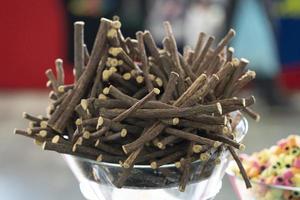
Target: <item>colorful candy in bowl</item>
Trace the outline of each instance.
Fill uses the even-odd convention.
[[[247,174],[252,184],[252,188],[248,190],[245,187],[241,178],[240,177],[238,169],[235,165],[235,163],[231,163],[227,171],[234,189],[240,199],[246,200],[250,199],[267,200],[300,200],[300,136],[296,135],[290,135],[290,136],[277,142],[277,144],[268,149],[264,149],[251,155],[240,155]]]

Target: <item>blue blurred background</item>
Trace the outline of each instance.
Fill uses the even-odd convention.
[[[28,0],[26,1],[2,1],[0,8],[1,29],[0,34],[1,45],[0,52],[1,66],[0,85],[0,199],[10,200],[29,199],[84,199],[81,195],[76,181],[59,155],[51,152],[43,152],[26,139],[13,135],[13,127],[26,128],[25,122],[21,118],[22,111],[26,111],[36,114],[44,114],[47,101],[46,78],[43,72],[48,68],[53,68],[55,58],[63,58],[68,82],[72,82],[73,32],[73,22],[79,20],[85,21],[85,39],[87,46],[91,49],[94,37],[99,25],[99,17],[105,17],[112,18],[115,14],[121,18],[123,35],[134,37],[137,30],[147,29],[151,31],[158,43],[163,39],[163,31],[162,22],[166,20],[171,21],[180,50],[186,45],[193,46],[201,30],[220,39],[231,26],[236,30],[237,35],[231,45],[235,48],[235,56],[250,59],[249,67],[257,72],[257,79],[245,93],[253,93],[257,96],[258,102],[256,108],[262,115],[262,122],[256,123],[250,120],[250,130],[245,142],[248,148],[246,152],[250,153],[269,146],[289,134],[299,134],[300,128],[299,121],[300,93],[300,0],[294,0],[125,0]],[[236,199],[229,183],[225,177],[222,190],[216,199]]]

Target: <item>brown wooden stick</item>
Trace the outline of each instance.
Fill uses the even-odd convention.
[[[137,102],[139,101],[139,100],[129,96],[125,94],[117,88],[112,85],[110,85],[109,90],[109,94],[113,96],[114,98],[122,100],[124,102],[130,106],[131,106]],[[170,105],[167,104],[162,102],[156,101],[149,101],[144,104],[143,108],[174,108],[174,106]]]
[[[194,62],[192,64],[192,70],[197,74],[195,75],[199,75],[204,71],[203,68],[204,65],[202,64],[204,59],[208,52],[212,44],[215,39],[214,37],[210,36],[207,40],[204,47],[203,48],[203,49],[200,54],[198,54],[194,60]]]
[[[195,134],[194,134],[184,131],[181,130],[168,127],[169,128],[165,128],[164,131],[165,132],[172,135],[185,139],[191,141],[193,141],[200,144],[206,144],[212,146],[216,146],[220,143],[213,140],[199,136]]]
[[[127,129],[123,128],[125,129],[123,129],[119,132],[110,134],[111,135],[104,136],[102,139],[101,137],[101,141],[105,142],[118,140],[118,139],[126,137],[127,133]]]
[[[131,116],[132,117],[143,119],[158,118],[158,119],[173,118],[190,117],[196,115],[207,114],[205,115],[213,114],[213,113],[218,115],[222,114],[222,108],[220,103],[216,103],[212,105],[197,105],[190,107],[179,108],[159,109],[139,109],[134,112]],[[102,111],[100,111],[100,114],[109,118],[111,118],[115,117],[119,115],[126,110],[124,109],[102,109]],[[232,110],[236,107],[230,108],[232,107],[228,107],[228,109]]]
[[[157,143],[157,147],[161,149],[165,149],[166,148],[166,144],[167,145],[174,142],[174,141],[178,140],[178,137],[173,135],[172,135],[165,137]]]
[[[99,93],[98,92],[102,90],[103,90],[102,75],[102,73],[105,68],[105,64],[107,60],[108,55],[107,54],[106,52],[101,59],[97,68],[97,70],[95,78],[91,91],[90,97],[93,98],[93,97],[95,98],[97,97]]]
[[[160,159],[155,161],[151,162],[150,166],[152,167],[150,168],[156,169],[163,165],[171,163],[175,161],[179,158],[185,154],[186,153],[182,151],[178,151],[174,153]]]
[[[227,48],[226,56],[226,60],[227,62],[231,62],[232,61],[234,52],[234,48],[232,47],[228,47],[230,48]]]
[[[223,96],[226,98],[230,97],[230,96],[233,92],[233,87],[236,82],[240,77],[242,73],[248,64],[250,62],[247,60],[242,58],[239,62],[234,65],[233,65],[235,69],[231,77],[226,85]]]
[[[179,58],[180,62],[181,65],[187,76],[188,77],[190,77],[192,81],[194,81],[198,78],[197,77],[195,74],[192,70],[191,66],[189,66],[189,65],[184,59],[182,55],[178,53]]]
[[[78,21],[74,23],[74,61],[75,77],[75,81],[78,81],[83,72],[84,62],[84,22],[82,21]]]
[[[219,78],[216,74],[213,74],[211,78],[210,78],[206,84],[204,84],[204,81],[202,82],[201,83],[202,88],[197,91],[196,90],[188,100],[184,102],[183,106],[185,107],[193,105],[200,101],[202,101],[204,98],[209,92],[209,91],[213,90],[216,86],[220,79]],[[201,77],[203,74],[200,76]]]
[[[64,83],[64,78],[65,80],[64,73],[63,64],[63,60],[61,59],[56,59],[55,62],[57,77],[57,81],[59,85],[63,85]]]
[[[59,93],[58,89],[59,85],[55,76],[52,70],[53,69],[47,69],[45,73],[51,84],[51,86],[54,92],[57,94]]]
[[[99,149],[113,155],[121,156],[124,155],[123,151],[120,149],[118,149],[110,145],[105,144],[103,143],[99,140],[97,140],[94,146],[98,149]]]
[[[256,121],[259,122],[260,120],[260,115],[250,108],[248,107],[246,107],[241,110],[244,112]]]
[[[228,146],[227,148],[230,152],[232,156],[236,162],[239,168],[241,174],[245,182],[247,188],[251,188],[252,187],[247,174],[238,156],[232,147]]]
[[[110,21],[106,19],[102,18],[99,30],[97,34],[92,52],[90,58],[89,62],[87,66],[80,79],[76,85],[71,95],[70,95],[64,100],[62,104],[66,103],[67,105],[64,107],[60,106],[53,114],[50,119],[49,124],[52,128],[60,133],[62,133],[65,128],[68,121],[72,115],[76,106],[85,93],[85,91],[88,86],[94,75],[100,59],[105,51],[106,42],[106,38],[103,38],[103,35],[105,35],[110,25]],[[57,119],[52,116],[57,114],[58,115]]]
[[[177,47],[176,40],[173,33],[172,28],[169,22],[167,21],[166,21],[163,23],[166,34],[169,40],[169,45],[168,49],[170,52],[172,58],[174,62],[176,69],[175,67],[175,72],[176,72],[181,76],[179,77],[184,77],[185,73],[180,63],[179,57],[177,51],[178,53]]]
[[[86,44],[83,45],[84,49],[84,63],[86,66],[89,61],[90,57],[90,56],[89,52],[87,48]]]
[[[202,48],[204,41],[204,39],[206,35],[204,32],[200,32],[198,36],[197,42],[195,48],[194,52],[195,52],[194,56],[197,57],[200,53],[203,47]]]
[[[255,78],[256,74],[254,71],[249,71],[251,70],[247,71],[241,78],[240,77],[233,87],[232,91],[233,91],[231,95],[234,95],[238,93],[236,92],[238,92],[247,84]]]
[[[201,135],[206,138],[217,141],[227,144],[235,148],[243,151],[245,149],[245,145],[244,144],[240,144],[231,139],[226,136],[220,134],[206,133],[202,133]]]
[[[136,37],[138,41],[138,47],[140,58],[142,64],[142,68],[141,66],[143,72],[146,86],[149,92],[153,90],[153,85],[149,78],[149,71],[150,67],[149,66],[147,57],[145,49],[144,42],[143,33],[140,31],[139,30],[136,34]]]
[[[159,62],[160,59],[159,50],[152,35],[151,34],[147,29],[143,34],[144,37],[143,37],[145,44],[149,51],[150,55],[154,58],[156,62]]]
[[[143,98],[137,102],[131,107],[129,109],[125,110],[115,117],[114,117],[112,121],[115,122],[119,122],[123,120],[129,116],[133,114],[150,99],[155,95],[159,94],[160,91],[159,90],[155,88],[148,94]],[[104,127],[98,131],[92,134],[92,138],[96,138],[99,137],[105,133],[109,128],[110,127],[106,127],[108,126]]]

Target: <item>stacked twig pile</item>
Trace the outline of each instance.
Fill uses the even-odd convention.
[[[195,49],[185,48],[183,55],[178,52],[171,26],[168,22],[164,23],[166,36],[163,40],[163,49],[158,48],[149,31],[137,32],[136,39],[124,38],[120,30],[121,24],[117,19],[112,21],[102,18],[91,54],[87,51],[83,38],[84,22],[78,22],[74,23],[75,45],[74,84],[68,85],[64,84],[64,72],[61,59],[56,59],[56,77],[51,69],[47,70],[46,74],[49,80],[47,86],[52,89],[49,96],[52,101],[48,108],[48,117],[36,117],[25,113],[24,118],[30,120],[28,131],[16,130],[15,133],[34,138],[37,143],[42,143],[45,150],[52,150],[61,153],[79,156],[103,162],[120,163],[124,169],[123,173],[115,183],[118,187],[122,186],[135,164],[147,164],[156,169],[165,164],[174,163],[181,169],[180,190],[184,191],[185,187],[189,180],[191,163],[197,160],[208,160],[214,150],[221,147],[228,148],[234,157],[237,158],[234,149],[244,150],[245,146],[236,142],[234,129],[237,122],[228,114],[239,110],[258,120],[259,116],[248,107],[255,103],[254,97],[242,98],[235,97],[245,85],[255,78],[255,71],[245,71],[248,60],[233,58],[233,48],[227,45],[236,32],[230,30],[224,38],[213,48],[214,37],[200,33]],[[247,178],[245,175],[246,184],[250,186]]]

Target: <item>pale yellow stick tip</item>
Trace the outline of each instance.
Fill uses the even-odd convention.
[[[244,151],[246,148],[247,147],[243,144],[240,144],[239,149],[239,150]]]
[[[150,165],[152,169],[157,169],[157,164],[154,160],[153,163],[152,161]]]
[[[153,91],[156,95],[159,95],[160,93],[160,89],[156,88],[154,88]]]
[[[120,135],[122,136],[120,137],[126,137],[127,133],[127,129],[123,128],[121,131]]]

